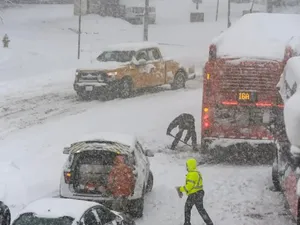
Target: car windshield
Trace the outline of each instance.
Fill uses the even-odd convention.
[[[135,55],[135,51],[105,51],[97,57],[97,60],[101,62],[129,62],[131,61],[133,56]]]
[[[72,225],[72,223],[74,220],[74,218],[66,216],[57,218],[47,218],[37,217],[32,213],[27,213],[22,215],[12,224],[15,225]]]

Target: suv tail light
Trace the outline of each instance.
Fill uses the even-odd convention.
[[[66,184],[71,184],[72,173],[68,171],[64,171],[64,179]]]

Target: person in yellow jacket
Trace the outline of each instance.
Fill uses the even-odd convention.
[[[203,205],[203,199],[204,195],[203,184],[202,175],[197,169],[197,163],[196,159],[192,158],[186,161],[186,167],[188,172],[186,175],[186,183],[185,185],[180,187],[176,187],[177,190],[180,198],[183,196],[183,193],[186,193],[188,197],[187,198],[184,211],[185,217],[184,225],[191,225],[191,211],[194,205],[195,205],[200,215],[204,221],[207,225],[213,225],[213,223],[211,219],[205,209]]]

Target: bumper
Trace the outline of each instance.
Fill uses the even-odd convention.
[[[76,192],[70,190],[70,187],[62,181],[60,187],[60,197],[65,198],[81,200],[89,201],[93,201],[98,202],[102,204],[111,204],[114,199],[113,197],[107,197],[99,195],[93,194],[76,193]],[[142,196],[139,195],[139,193],[135,192],[132,196],[128,197],[128,200],[133,200],[138,199]],[[72,187],[71,189],[73,189]]]
[[[78,93],[85,94],[105,94],[109,92],[116,92],[114,91],[118,90],[118,83],[116,82],[111,82],[109,83],[74,83],[73,86],[74,90]]]
[[[219,138],[213,137],[202,137],[202,140],[200,141],[203,141],[207,143],[211,146],[214,147],[212,146],[228,147],[232,145],[247,143],[254,146],[256,145],[263,144],[274,144],[274,140],[270,140],[264,139],[265,140],[251,139],[243,139],[227,138],[217,137]]]
[[[60,195],[61,198],[75,199],[78,200],[91,201],[99,203],[104,205],[108,207],[110,207],[112,205],[114,198],[112,197],[106,197],[90,196],[81,194],[71,193],[65,193]],[[133,200],[140,199],[136,196],[131,196],[127,198],[129,199],[127,200]]]

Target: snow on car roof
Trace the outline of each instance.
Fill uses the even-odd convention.
[[[76,200],[72,199],[52,198],[44,198],[35,201],[26,206],[18,215],[24,214],[25,213],[29,213],[33,212],[34,213],[39,217],[52,218],[56,218],[64,216],[68,216],[74,218],[75,220],[79,220],[81,216],[88,208],[99,205],[98,203],[90,201]]]
[[[102,50],[105,51],[112,51],[116,50],[123,51],[137,51],[141,49],[150,48],[159,48],[159,44],[155,42],[129,42],[127,43],[122,43],[108,46]]]
[[[294,14],[284,14],[254,13],[244,15],[241,19],[236,22],[228,29],[215,38],[212,43],[217,45],[217,56],[240,57],[262,58],[279,60],[283,60],[286,45],[292,36],[300,36],[300,15]]]
[[[88,134],[84,136],[77,141],[76,142],[88,141],[95,140],[110,141],[119,143],[125,145],[130,146],[130,147],[135,145],[136,139],[137,138],[133,135],[120,133],[110,132],[102,132],[98,133]]]

